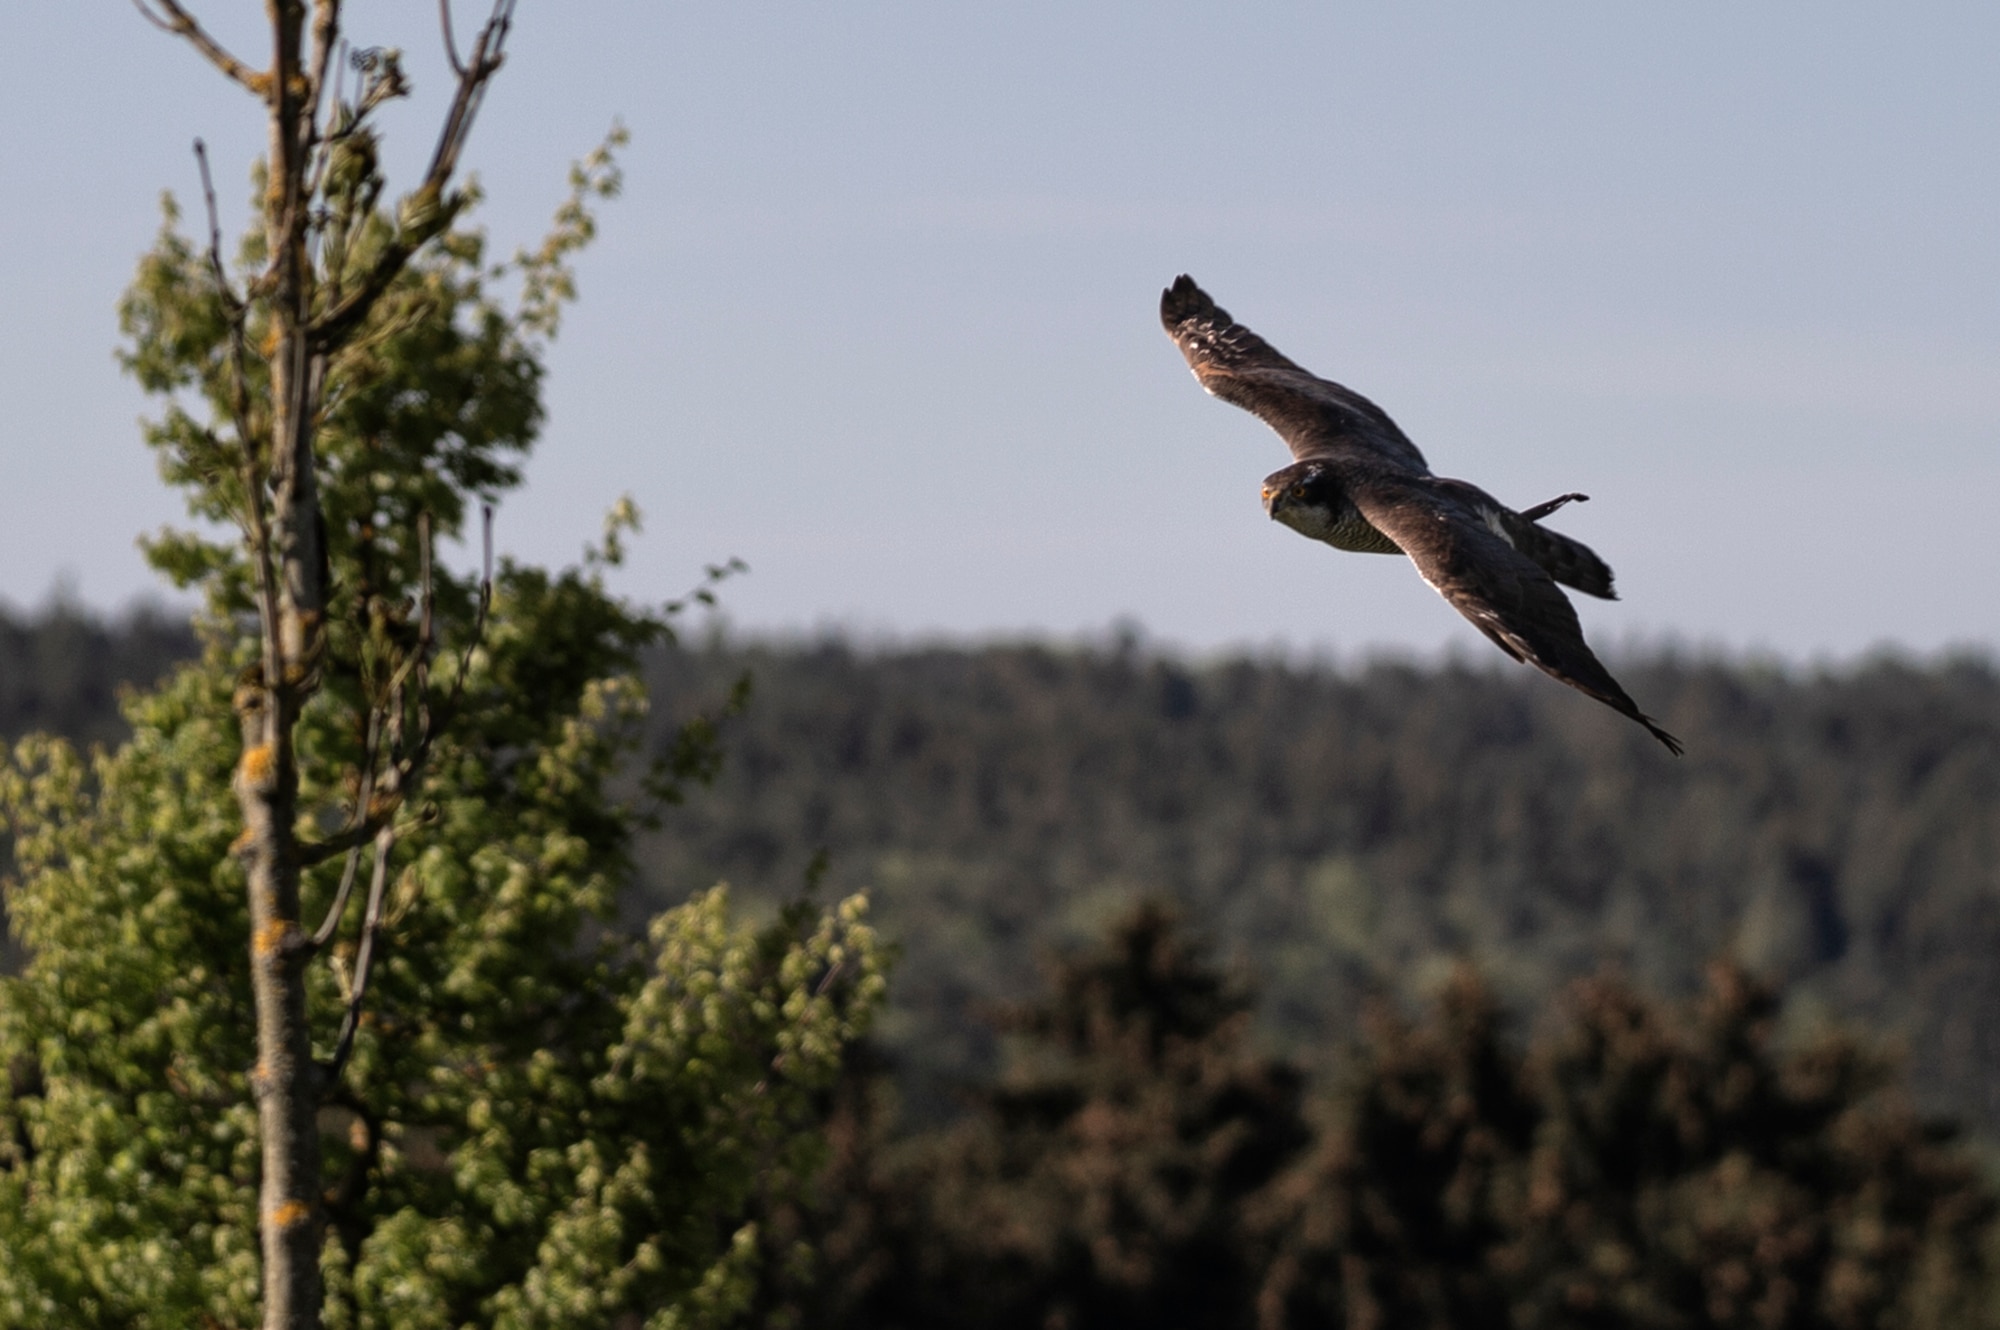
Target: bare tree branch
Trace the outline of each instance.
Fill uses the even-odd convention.
[[[480,32],[465,64],[428,170],[422,183],[405,199],[397,233],[354,289],[315,320],[309,333],[319,348],[333,347],[364,318],[420,245],[450,224],[452,205],[445,193],[488,82],[504,62],[503,46],[510,27],[515,0],[495,0],[493,13]]]
[[[371,816],[383,714],[379,707],[371,707],[362,767],[359,772],[355,802],[348,821],[348,831],[365,827]],[[310,946],[314,951],[324,946],[337,930],[348,901],[358,868],[361,840],[357,839],[355,846],[350,850],[341,881],[324,919],[312,936]],[[375,828],[369,828],[368,835],[372,835]]]
[[[420,719],[420,736],[427,741],[429,735],[429,703],[428,692],[430,655],[434,642],[435,618],[435,595],[432,562],[433,553],[431,515],[427,510],[418,514],[420,608],[418,642],[414,660],[417,709]]]
[[[344,75],[349,59],[349,44],[344,38],[340,43],[337,58],[334,65],[334,85],[332,91],[332,101],[329,110],[330,115],[339,115]]]
[[[320,926],[315,931],[307,945],[312,950],[323,948],[337,930],[351,894],[351,889],[357,876],[361,847],[357,845],[348,851],[346,864],[334,898]]]
[[[232,318],[232,323],[239,319],[243,310],[243,302],[235,293],[228,280],[221,254],[221,241],[218,208],[204,141],[197,137],[193,146],[201,178],[209,227],[209,257],[218,292]]]
[[[150,22],[162,30],[184,38],[231,80],[260,97],[268,92],[269,76],[252,69],[217,43],[176,0],[132,0],[136,9]],[[157,5],[166,17],[154,12],[152,5]]]
[[[218,209],[204,142],[197,138],[193,147],[199,166],[209,225],[209,258],[212,275],[225,310],[229,331],[231,374],[231,411],[241,451],[239,469],[246,543],[255,568],[261,635],[262,672],[266,681],[276,676],[279,669],[279,647],[276,632],[276,593],[271,564],[271,538],[264,503],[262,470],[257,443],[250,421],[245,328],[248,308],[231,287],[222,257]]]
[[[350,1148],[354,1150],[339,1182],[328,1190],[326,1203],[330,1219],[348,1251],[350,1262],[358,1262],[361,1244],[368,1230],[366,1218],[358,1212],[370,1176],[379,1161],[383,1134],[382,1123],[363,1098],[337,1085],[330,1085],[326,1102],[354,1114],[349,1137]],[[357,1143],[355,1136],[357,1132],[362,1139]]]
[[[439,0],[439,15],[445,49],[450,66],[454,73],[463,79],[466,70],[459,58],[456,48],[449,0]]]
[[[381,924],[382,906],[391,855],[396,838],[393,829],[385,827],[377,833],[368,902],[357,950],[354,976],[334,1053],[324,1070],[325,1084],[336,1084],[351,1053],[365,999]]]
[[[416,778],[429,756],[437,734],[451,725],[456,718],[470,671],[472,655],[483,640],[493,598],[493,548],[492,535],[493,511],[490,504],[482,504],[483,571],[474,623],[459,656],[451,690],[434,713],[428,705],[428,668],[420,677],[420,686],[425,687],[425,696],[420,697],[420,725],[418,741],[407,763],[405,787]],[[430,631],[431,603],[429,560],[425,556],[422,573],[425,603],[423,635],[427,657]],[[428,547],[428,524],[424,531]]]
[[[418,732],[407,750],[401,748],[399,719],[389,723],[397,735],[391,744],[391,763],[386,775],[387,798],[362,800],[356,806],[365,816],[322,841],[300,843],[295,851],[300,867],[311,867],[344,853],[353,853],[383,829],[392,827],[404,792],[415,788],[431,755],[437,735],[450,727],[458,714],[473,655],[483,639],[493,597],[492,507],[482,504],[483,572],[476,615],[466,643],[460,652],[450,691],[434,710],[431,705],[427,659],[432,649],[434,602],[430,561],[429,516],[420,514],[420,549],[421,623],[417,650],[400,664],[387,686],[393,698],[388,707],[400,718],[403,688],[414,679],[418,690]],[[330,935],[330,923],[323,923],[319,932]],[[325,939],[316,934],[314,946],[323,945]]]
[[[459,71],[460,83],[439,138],[426,178],[441,185],[455,169],[457,158],[467,138],[487,82],[504,61],[503,47],[510,28],[515,0],[495,0],[493,12],[475,40],[469,60]]]
[[[391,855],[398,836],[395,827],[384,823],[374,833],[374,856],[369,894],[356,955],[355,971],[333,1057],[324,1069],[326,1084],[337,1084],[353,1046],[365,1000],[381,926],[382,906]],[[420,628],[412,659],[399,669],[389,689],[384,715],[384,737],[392,755],[401,758],[409,665],[418,665],[415,679],[421,708],[425,677],[422,666],[431,649],[434,591],[431,572],[431,519],[427,512],[419,514],[419,573],[422,603]],[[399,796],[406,790],[404,765],[409,759],[393,761],[384,778],[391,797]],[[427,754],[430,736],[422,735],[418,747]]]
[[[315,0],[315,14],[312,29],[312,46],[303,124],[316,143],[318,139],[318,116],[326,86],[326,74],[339,41],[339,20],[340,0]]]

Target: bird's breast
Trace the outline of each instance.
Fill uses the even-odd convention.
[[[1293,503],[1282,507],[1276,515],[1277,520],[1303,535],[1346,551],[1394,554],[1402,552],[1399,546],[1365,520],[1351,504],[1338,507]]]

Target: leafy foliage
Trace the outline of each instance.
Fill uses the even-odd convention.
[[[671,635],[668,617],[612,598],[601,577],[620,549],[611,539],[583,568],[551,572],[501,561],[484,634],[472,636],[478,577],[434,572],[442,689],[411,706],[454,707],[398,825],[404,851],[389,885],[383,938],[353,1052],[319,1114],[327,1186],[326,1323],[335,1326],[601,1326],[626,1316],[656,1327],[722,1324],[747,1304],[758,1254],[753,1205],[801,1186],[822,1148],[812,1128],[824,1091],[882,992],[881,960],[860,899],[787,907],[760,928],[731,923],[724,890],[701,892],[657,916],[642,945],[607,927],[647,809],[616,793],[647,704],[634,672],[641,649]],[[240,746],[231,701],[255,648],[247,613],[252,578],[240,547],[201,530],[162,533],[148,553],[169,577],[206,593],[201,655],[126,703],[127,741],[87,755],[55,738],[23,739],[0,774],[19,870],[6,899],[27,961],[0,985],[0,1249],[0,1325],[232,1326],[254,1321],[259,1294],[254,1010],[245,966],[250,930],[231,781]],[[560,265],[590,231],[585,198],[616,186],[608,157],[584,168],[551,242],[525,259],[529,291],[512,309],[496,295],[478,234],[459,228],[395,280],[358,341],[330,370],[319,444],[330,573],[330,643],[300,727],[302,840],[335,832],[367,749],[369,707],[419,638],[423,520],[437,536],[461,534],[472,506],[510,490],[540,422],[541,343],[572,288]],[[241,499],[213,422],[230,410],[229,344],[199,257],[172,229],[170,224],[124,303],[129,368],[170,402],[147,436],[196,519],[223,520]],[[359,892],[306,993],[327,1056],[352,984]],[[713,769],[699,724],[653,775],[659,790]],[[334,903],[343,865],[335,857],[307,871],[308,922]],[[378,216],[351,249],[358,264],[391,230]]]

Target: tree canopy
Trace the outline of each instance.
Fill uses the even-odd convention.
[[[806,1330],[895,1330],[948,1322],[998,1330],[1183,1326],[1200,1330],[1737,1327],[1753,1330],[1994,1325],[1995,1188],[1946,1123],[1914,1113],[1878,1052],[1844,1033],[1785,1044],[1776,1037],[1777,995],[1730,963],[1713,966],[1693,1002],[1664,1004],[1608,973],[1574,984],[1538,1035],[1524,1041],[1476,971],[1461,967],[1416,1014],[1379,1002],[1349,1013],[1356,1036],[1338,1072],[1315,1085],[1247,1040],[1247,996],[1170,911],[1145,903],[1093,943],[1060,956],[1038,995],[1003,1018],[1009,1054],[997,1079],[966,1086],[967,1116],[948,1128],[899,1127],[879,1074],[850,1085],[836,1134],[842,1145],[817,1210],[801,1224],[822,1251],[821,1275],[782,1304]]]
[[[620,777],[647,710],[638,653],[672,634],[672,610],[626,604],[603,584],[639,520],[625,501],[582,566],[551,571],[512,562],[457,572],[433,555],[515,487],[542,420],[543,349],[574,286],[565,262],[592,234],[591,202],[617,190],[610,145],[579,166],[548,242],[504,265],[490,263],[466,192],[419,219],[378,207],[371,138],[348,103],[323,168],[334,219],[318,239],[313,318],[339,317],[344,296],[383,273],[377,297],[326,350],[310,425],[320,603],[286,602],[303,635],[273,657],[271,578],[294,558],[257,535],[286,478],[265,468],[283,431],[283,384],[255,349],[284,341],[258,291],[273,258],[265,231],[252,232],[233,271],[183,232],[175,205],[122,306],[126,366],[163,405],[145,435],[197,524],[149,538],[147,556],[173,581],[203,594],[198,656],[124,701],[125,740],[90,752],[45,735],[19,741],[0,773],[17,868],[6,902],[25,960],[0,986],[0,1325],[246,1326],[271,1309],[272,1230],[311,1229],[310,1307],[287,1314],[335,1326],[694,1326],[726,1321],[755,1288],[756,1212],[811,1171],[820,1096],[882,991],[880,956],[861,901],[795,902],[754,926],[734,921],[720,887],[660,912],[638,938],[609,927],[639,829],[712,759],[701,719],[637,789]],[[294,1085],[312,1139],[299,1214],[271,1205],[269,1006],[253,983],[275,953],[295,974],[307,1055]],[[260,906],[257,806],[289,811],[278,844],[298,880],[295,919]],[[269,706],[294,707],[291,787],[271,786]],[[357,100],[391,76],[379,64],[358,79]]]

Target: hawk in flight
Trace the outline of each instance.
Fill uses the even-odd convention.
[[[1185,274],[1162,294],[1161,319],[1205,390],[1260,417],[1286,441],[1296,461],[1264,479],[1263,500],[1270,517],[1309,537],[1348,551],[1406,554],[1429,583],[1507,655],[1536,667],[1639,723],[1677,756],[1683,745],[1640,710],[1586,644],[1575,611],[1557,583],[1606,599],[1615,599],[1610,568],[1587,546],[1542,526],[1541,520],[1582,494],[1567,494],[1517,513],[1470,483],[1434,475],[1418,450],[1380,407],[1345,387],[1308,373],[1233,319]]]

